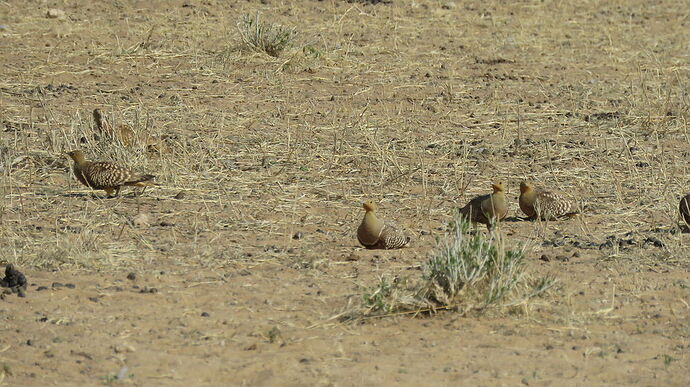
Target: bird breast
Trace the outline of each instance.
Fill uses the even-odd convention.
[[[384,226],[382,222],[377,219],[375,215],[371,212],[367,212],[364,217],[361,224],[358,228],[357,235],[359,240],[362,244],[369,245],[375,244],[379,239]]]

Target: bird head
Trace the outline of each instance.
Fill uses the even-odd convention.
[[[505,186],[503,182],[495,182],[491,184],[494,193],[501,192],[505,192]]]
[[[80,150],[75,150],[67,153],[72,159],[77,164],[85,162],[85,158],[83,152]]]
[[[368,200],[363,203],[363,207],[366,212],[372,212],[376,211],[377,208],[375,204],[372,200]]]
[[[524,181],[520,183],[520,190],[523,194],[531,190],[532,190],[532,186]]]

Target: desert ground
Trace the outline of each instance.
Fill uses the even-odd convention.
[[[0,1],[0,264],[12,264],[29,279],[25,298],[5,289],[0,300],[0,384],[18,386],[123,384],[136,386],[259,385],[371,386],[376,385],[632,385],[687,386],[690,382],[690,233],[682,232],[677,203],[690,190],[688,121],[690,117],[690,9],[685,1],[343,1],[339,0],[33,1]],[[498,306],[468,312],[451,309],[413,313],[361,314],[364,295],[383,278],[419,277],[457,209],[499,179],[507,183],[511,214],[497,229],[507,246],[524,246],[529,276],[552,275],[557,283],[544,294],[510,308]],[[90,159],[111,161],[156,176],[156,184],[143,190],[126,187],[115,199],[77,183],[65,152],[81,148]],[[583,213],[574,219],[545,222],[522,220],[517,201],[522,180],[560,192],[578,203]],[[412,237],[408,247],[397,250],[364,250],[354,237],[366,198],[378,202],[380,217],[396,221]],[[273,56],[247,45],[244,15],[295,31],[284,50]],[[127,124],[136,136],[129,144],[99,135],[91,112],[98,107],[114,128]]]

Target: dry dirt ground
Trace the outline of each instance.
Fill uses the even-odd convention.
[[[0,1],[0,261],[15,264],[30,280],[26,298],[6,293],[0,301],[0,381],[15,386],[128,384],[141,385],[687,385],[690,381],[690,233],[680,233],[677,208],[680,195],[689,193],[689,9],[685,1],[402,1],[374,4],[336,0],[254,1]],[[418,276],[455,209],[499,179],[508,183],[512,218],[500,227],[509,245],[527,245],[529,274],[553,274],[560,282],[546,295],[509,311],[500,308],[466,315],[450,311],[418,316],[398,315],[344,321],[337,316],[361,304],[363,294],[383,276]],[[158,185],[135,197],[129,188],[114,200],[77,184],[64,153],[79,147],[93,159],[118,161],[136,170],[156,174]],[[586,211],[579,219],[547,223],[519,221],[518,184],[524,178],[576,198]],[[409,248],[392,251],[363,251],[354,236],[365,197],[378,201],[381,215],[404,226],[413,238]],[[296,28],[295,43],[277,58],[244,49],[237,25],[244,15],[259,12],[262,20]],[[114,124],[130,124],[138,138],[132,146],[95,140],[91,111],[101,108]]]

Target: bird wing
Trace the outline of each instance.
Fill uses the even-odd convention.
[[[411,239],[405,235],[404,231],[397,226],[394,222],[386,222],[382,230],[379,241],[383,243],[383,248],[390,249],[400,248],[406,245]]]
[[[540,191],[538,195],[535,205],[542,217],[559,217],[576,212],[573,204],[566,198],[562,195],[557,193],[546,191]]]
[[[128,169],[109,162],[93,162],[86,167],[83,171],[84,177],[92,188],[116,187],[125,184],[130,178],[132,174]]]
[[[485,215],[484,217],[483,203],[485,200],[490,198],[490,195],[482,195],[471,199],[469,203],[464,207],[460,209],[460,213],[473,222],[478,222],[483,223],[487,221]]]

